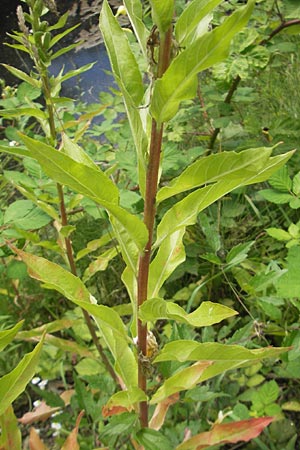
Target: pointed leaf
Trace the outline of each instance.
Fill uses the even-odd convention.
[[[80,450],[79,443],[78,445],[77,437],[79,429],[80,422],[84,414],[84,411],[81,411],[78,416],[76,420],[76,425],[66,440],[61,449],[62,450]]]
[[[25,355],[15,369],[1,378],[0,379],[0,396],[1,400],[0,407],[0,415],[4,414],[5,411],[14,400],[24,391],[27,384],[31,379],[35,373],[35,368],[37,364],[43,344],[43,338],[33,351]]]
[[[163,242],[150,266],[148,289],[148,298],[158,297],[160,289],[165,281],[168,279],[173,272],[185,259],[185,250],[182,241],[185,230],[181,229],[170,235]]]
[[[28,75],[24,72],[12,66],[6,64],[2,64],[5,68],[15,76],[20,79],[26,82],[35,87],[40,88],[41,88],[41,81],[37,80],[32,77]]]
[[[8,153],[9,154],[13,154],[19,156],[26,156],[31,157],[31,152],[25,147],[14,146],[0,145],[0,152]]]
[[[23,326],[24,320],[23,320],[19,322],[16,325],[8,330],[0,331],[0,352],[4,350],[4,349],[14,338],[22,326]]]
[[[134,439],[141,445],[143,449],[152,450],[173,450],[173,447],[169,439],[160,432],[153,429],[146,428],[142,428],[134,435]]]
[[[139,43],[142,51],[145,58],[147,57],[147,53],[146,46],[148,31],[142,20],[143,14],[142,5],[139,0],[124,0],[124,4],[133,29]]]
[[[173,319],[180,323],[185,323],[195,327],[209,326],[213,324],[218,323],[226,318],[231,317],[237,314],[237,312],[226,306],[208,301],[201,304],[196,310],[189,314],[186,313],[184,309],[175,303],[164,300],[160,298],[155,298],[145,301],[140,308],[139,316],[142,321],[155,321],[161,319]]]
[[[202,19],[213,10],[216,6],[222,2],[222,0],[193,0],[185,7],[182,13],[178,19],[175,26],[175,33],[176,39],[180,46],[186,45],[189,41],[190,36],[192,35]]]
[[[87,166],[93,169],[99,170],[97,166],[94,162],[82,148],[68,137],[64,132],[62,135],[62,143],[63,145],[62,150],[65,154],[69,156],[74,160]]]
[[[173,19],[174,11],[174,0],[163,0],[165,1],[157,0],[149,0],[152,8],[152,16],[154,24],[157,25],[158,29],[160,33],[165,33],[171,25]]]
[[[12,118],[24,116],[33,117],[44,119],[48,118],[47,117],[46,113],[38,108],[23,107],[19,107],[15,109],[1,109],[0,111],[0,115],[3,117],[8,118]]]
[[[212,361],[250,361],[266,358],[277,357],[280,353],[290,350],[286,347],[279,347],[277,348],[269,347],[251,350],[241,346],[235,345],[227,345],[216,343],[202,343],[186,340],[178,340],[166,344],[154,361],[154,362],[169,361],[178,361],[180,362],[205,360]]]
[[[239,32],[247,23],[251,15],[255,1],[251,1],[244,7],[240,8],[224,21],[221,25],[197,39],[177,56],[172,62],[162,78],[155,82],[151,107],[151,112],[155,120],[160,123],[170,120],[177,112],[181,101],[191,99],[196,95],[197,83],[197,74],[202,71],[223,60],[228,56],[231,41],[235,34]],[[163,5],[166,2],[156,1]]]
[[[178,371],[176,374],[165,380],[161,387],[157,391],[152,397],[149,404],[155,404],[164,400],[171,395],[181,391],[191,389],[195,387],[199,382],[203,373],[212,363],[211,361],[199,361],[194,364],[188,367]]]
[[[247,442],[256,437],[263,431],[265,427],[269,425],[274,419],[273,417],[264,417],[262,418],[257,418],[234,422],[214,425],[210,431],[199,434],[184,442],[175,448],[178,450],[200,450],[210,448],[211,446],[224,444],[228,443]]]

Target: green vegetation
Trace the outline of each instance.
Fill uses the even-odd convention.
[[[60,95],[63,81],[83,75],[92,65],[53,76],[49,70],[53,60],[76,47],[76,43],[57,49],[57,44],[75,28],[66,29],[67,15],[59,16],[54,0],[26,0],[17,10],[20,30],[12,32],[13,47],[30,55],[34,66],[29,74],[6,64],[5,67],[21,81],[17,88],[3,85],[0,103],[1,127],[0,302],[0,449],[86,449],[185,450],[231,448],[274,450],[297,450],[300,403],[299,374],[300,248],[300,175],[297,148],[299,132],[299,54],[300,8],[294,0],[229,1],[213,0],[151,0],[146,4],[137,0],[123,0],[131,28],[122,29],[115,14],[105,0],[100,15],[100,27],[118,89],[101,93],[98,104],[83,105]]]

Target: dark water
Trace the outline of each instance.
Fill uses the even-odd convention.
[[[103,90],[107,90],[113,84],[112,77],[105,72],[110,70],[110,64],[103,44],[92,45],[93,41],[100,41],[100,33],[98,27],[98,8],[94,7],[96,14],[93,15],[88,13],[85,15],[93,17],[82,17],[81,12],[82,5],[81,0],[61,0],[57,2],[58,9],[61,14],[67,11],[72,11],[68,20],[67,26],[71,26],[77,23],[81,24],[72,34],[67,36],[62,45],[68,45],[80,38],[81,33],[87,34],[86,44],[79,50],[70,52],[53,61],[49,71],[56,75],[64,65],[64,71],[73,70],[91,62],[95,63],[92,69],[86,72],[82,76],[70,79],[63,83],[63,88],[62,95],[67,96],[89,102],[94,102],[98,100],[99,92]],[[12,39],[5,34],[18,29],[16,14],[16,7],[21,4],[24,9],[26,5],[18,0],[0,0],[1,4],[0,25],[0,62],[12,65],[28,73],[32,66],[32,64],[26,53],[15,50],[5,45],[5,41],[12,43]],[[0,78],[4,79],[6,84],[14,85],[19,81],[0,65]],[[83,4],[91,4],[91,13],[93,10],[92,5],[97,2],[90,1]],[[55,18],[50,16],[49,21],[51,24]],[[90,41],[92,46],[88,47]]]

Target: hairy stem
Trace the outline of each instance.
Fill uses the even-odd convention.
[[[163,124],[158,124],[153,118],[152,123],[148,165],[146,176],[145,205],[144,203],[144,222],[148,230],[148,240],[143,253],[139,258],[137,307],[139,308],[147,298],[149,270],[151,258],[151,250],[152,244],[156,210],[156,197],[158,181],[163,130]],[[172,41],[172,27],[160,39],[159,55],[157,76],[161,77],[169,65]],[[141,356],[147,356],[147,324],[143,324],[138,318],[137,328],[138,332],[138,351]],[[142,358],[139,358],[138,367],[138,386],[145,392],[147,389],[147,377],[143,365]],[[140,422],[142,427],[148,427],[148,406],[147,402],[140,402]]]

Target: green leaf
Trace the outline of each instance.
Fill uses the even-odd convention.
[[[0,352],[12,341],[22,326],[23,326],[24,320],[23,320],[19,322],[16,325],[8,330],[0,331]]]
[[[270,185],[275,189],[282,192],[290,192],[292,188],[292,181],[289,175],[287,166],[283,166],[271,176],[269,180],[268,180]]]
[[[280,229],[272,227],[267,229],[266,230],[267,234],[272,237],[279,241],[289,241],[292,237],[287,231]]]
[[[109,263],[114,257],[118,255],[118,249],[115,247],[108,249],[105,251],[100,255],[91,263],[90,263],[88,267],[85,271],[83,277],[83,281],[85,282],[95,275],[97,273],[100,271],[105,271],[107,268]]]
[[[0,407],[0,415],[2,415],[10,405],[24,390],[27,384],[31,379],[35,373],[35,368],[38,361],[43,344],[44,339],[42,338],[33,351],[25,355],[15,369],[14,369],[9,373],[1,378],[0,379],[0,396],[1,400]]]
[[[158,403],[162,401],[171,395],[177,392],[194,388],[199,382],[204,371],[207,367],[211,365],[210,361],[199,361],[194,364],[188,367],[178,371],[177,373],[166,380],[164,382],[150,400],[150,404]]]
[[[298,172],[294,177],[293,179],[292,186],[293,193],[298,196],[300,195],[300,172]]]
[[[234,172],[229,179],[228,170],[222,178],[219,174],[219,179],[216,183],[196,190],[177,203],[166,212],[158,226],[157,231],[157,239],[155,245],[156,248],[165,238],[179,229],[195,223],[198,213],[227,193],[240,186],[263,181],[266,178],[271,175],[272,172],[277,169],[290,158],[293,152],[271,158],[268,158],[268,148],[263,152],[261,148],[260,157],[255,150],[252,159],[249,154],[249,164],[243,164],[241,169]]]
[[[173,447],[169,439],[161,433],[159,431],[148,428],[141,428],[134,436],[136,441],[144,448],[148,450],[172,450]]]
[[[99,170],[97,166],[94,162],[82,148],[68,137],[64,132],[62,135],[62,151],[71,158],[79,163],[81,163],[93,169]]]
[[[54,180],[62,185],[66,185],[78,192],[92,199],[108,210],[123,226],[126,230],[139,249],[143,249],[147,241],[147,229],[141,220],[117,205],[118,201],[118,189],[110,179],[99,169],[95,165],[94,169],[87,164],[87,159],[84,164],[75,160],[62,152],[50,146],[30,138],[22,134],[22,139],[31,152],[33,158],[35,158],[41,165],[46,174]]]
[[[228,443],[236,443],[242,441],[247,442],[256,437],[262,432],[264,428],[270,424],[275,419],[272,417],[265,417],[261,418],[255,418],[244,420],[238,422],[222,423],[216,423],[210,431],[204,432],[184,441],[183,443],[176,447],[176,450],[200,450],[209,448],[216,445],[220,445]]]
[[[170,120],[177,112],[181,101],[191,99],[196,95],[197,83],[197,74],[202,71],[223,60],[228,56],[231,40],[235,34],[239,32],[247,23],[253,10],[254,2],[250,1],[246,6],[239,9],[224,21],[223,24],[202,36],[197,39],[177,56],[172,62],[161,79],[156,80],[154,87],[151,108],[151,112],[155,120],[160,123]],[[156,2],[163,5],[166,3],[159,0]]]
[[[29,150],[25,147],[14,146],[0,145],[0,152],[2,152],[19,156],[31,156],[31,154]]]
[[[89,70],[93,67],[95,63],[89,63],[77,69],[70,71],[69,71],[64,75],[57,77],[57,80],[61,83],[73,77],[74,77],[78,76],[85,72]]]
[[[233,151],[229,152],[224,152],[203,157],[188,167],[177,177],[172,180],[168,185],[163,187],[158,191],[157,198],[158,203],[177,194],[187,191],[208,183],[215,183],[225,178],[236,179],[246,176],[250,176],[256,174],[267,162],[270,156],[272,149],[264,147],[254,149],[250,149],[237,153]]]
[[[164,240],[150,266],[148,289],[148,298],[153,298],[159,296],[159,291],[163,284],[173,272],[185,259],[185,250],[182,241],[185,230],[181,229],[170,235]]]
[[[46,214],[31,201],[29,200],[18,200],[13,203],[9,205],[5,212],[4,217],[4,224],[8,225],[12,225],[18,228],[26,230],[32,230],[40,228],[46,225],[51,221],[51,217]]]
[[[2,64],[5,68],[15,76],[20,79],[26,82],[34,87],[41,89],[42,84],[40,80],[37,80],[32,77],[28,75],[24,72],[12,66],[6,64]]]
[[[267,189],[259,191],[260,195],[265,199],[273,203],[278,204],[284,204],[289,202],[293,199],[292,195],[288,193],[284,193],[270,189]]]
[[[143,14],[142,3],[138,0],[124,0],[124,4],[135,35],[136,36],[143,54],[146,59],[147,57],[147,41],[148,31],[142,20]]]
[[[299,275],[300,271],[300,255],[299,246],[295,246],[290,248],[288,253],[287,262],[288,271],[281,276],[278,280],[276,285],[277,291],[278,296],[283,296],[281,297],[289,298],[300,297],[300,279]]]
[[[196,310],[189,314],[181,307],[178,304],[164,300],[160,298],[155,298],[145,301],[140,308],[139,316],[142,321],[155,321],[161,319],[170,319],[175,320],[180,323],[185,323],[195,327],[209,326],[213,324],[218,323],[226,318],[231,317],[237,314],[237,312],[223,305],[215,303],[209,301],[200,303],[201,304]]]
[[[0,111],[0,115],[7,118],[11,118],[25,116],[38,118],[42,119],[46,119],[46,113],[38,108],[23,107],[19,107],[15,109],[1,109]]]
[[[223,0],[193,0],[185,7],[182,13],[178,19],[175,26],[175,34],[177,42],[182,46],[186,45],[190,40],[191,35],[192,35],[202,19],[212,11]]]
[[[12,406],[8,406],[6,410],[0,417],[0,427],[1,431],[0,442],[0,448],[4,450],[21,450],[22,446],[21,432],[18,426],[18,422],[13,410]]]
[[[277,357],[281,353],[288,350],[287,348],[283,347],[274,348],[270,347],[251,350],[241,346],[235,345],[226,345],[212,342],[202,343],[186,340],[178,340],[166,344],[154,361],[155,363],[165,361],[180,361],[178,362],[195,361],[237,361],[242,362],[262,359],[265,358]]]
[[[150,0],[152,11],[152,15],[153,23],[157,26],[160,33],[165,33],[169,28],[172,22],[174,13],[174,0],[163,0],[165,1],[157,0]]]
[[[41,89],[32,86],[25,82],[23,82],[18,86],[17,93],[17,98],[22,102],[23,102],[29,99],[30,100],[34,100],[41,96]]]
[[[137,109],[144,96],[144,87],[142,81],[142,76],[135,57],[131,49],[127,38],[124,32],[113,15],[111,9],[106,0],[105,0],[100,15],[100,26],[111,64],[112,70],[116,80],[122,93],[137,153],[140,190],[144,194],[145,188],[145,174],[146,166],[145,157],[148,147],[148,140],[146,130],[150,125],[150,117],[147,110]]]
[[[30,276],[45,283],[44,287],[58,291],[74,303],[93,315],[106,343],[110,350],[115,360],[115,368],[122,378],[128,388],[134,387],[137,383],[137,363],[132,351],[129,347],[128,342],[130,342],[126,328],[117,312],[111,308],[102,305],[92,304],[92,298],[89,292],[80,279],[60,266],[40,257],[15,249],[17,253],[27,265]]]
[[[251,241],[243,244],[239,244],[234,247],[231,249],[226,257],[226,263],[231,266],[233,266],[239,264],[247,258],[249,250],[250,250],[255,241]]]
[[[49,49],[55,45],[57,43],[65,36],[72,32],[74,30],[79,26],[80,26],[80,23],[77,24],[65,30],[61,33],[56,34],[51,40],[49,47]],[[65,17],[63,15],[63,21],[65,21]],[[58,27],[61,28],[61,26]],[[52,58],[53,60],[53,57]]]

